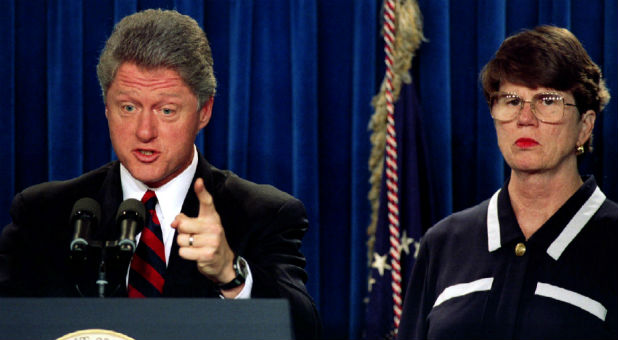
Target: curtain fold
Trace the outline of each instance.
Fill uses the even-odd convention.
[[[606,1],[602,9],[603,27],[603,50],[602,54],[603,62],[603,70],[606,80],[606,84],[610,90],[612,97],[605,110],[597,120],[601,126],[596,128],[596,134],[600,134],[604,137],[601,143],[595,143],[596,149],[595,154],[599,155],[603,161],[597,163],[597,167],[602,169],[604,189],[607,195],[615,200],[618,198],[618,176],[616,176],[618,168],[618,138],[617,134],[618,126],[618,27],[618,4],[614,1]]]
[[[457,91],[461,89],[452,87],[451,60],[448,56],[460,54],[470,48],[462,46],[463,50],[453,50],[451,44],[450,13],[448,0],[428,0],[419,2],[419,6],[424,18],[424,34],[428,42],[420,46],[418,57],[418,90],[424,115],[428,117],[424,122],[424,127],[427,131],[430,168],[436,171],[440,180],[436,180],[433,186],[437,203],[435,207],[437,216],[445,216],[452,210],[453,200],[451,193],[453,185],[453,174],[450,170],[453,166],[453,157],[451,150],[453,131],[459,129],[459,125],[453,125],[456,129],[452,129],[452,107],[451,98],[452,90]],[[468,2],[466,12],[474,2]],[[474,129],[468,133],[474,136]]]
[[[241,8],[234,10],[236,3],[216,0],[209,0],[204,2],[204,28],[211,46],[214,63],[215,76],[217,80],[217,92],[215,96],[212,116],[210,122],[203,130],[204,147],[203,151],[207,159],[213,164],[220,168],[229,168],[230,161],[228,156],[231,150],[231,144],[227,143],[232,104],[247,101],[241,96],[236,99],[229,94],[236,90],[237,85],[233,86],[234,78],[229,75],[233,70],[236,75],[237,63],[232,62],[231,57],[238,58],[238,52],[232,47],[242,40],[247,45],[251,45],[250,41],[240,39],[233,28],[233,21],[237,18]],[[251,25],[246,21],[246,30],[250,31]],[[207,146],[219,145],[218,149]]]
[[[467,199],[462,202],[453,202],[452,210],[457,210],[471,206],[476,200],[477,176],[476,176],[479,165],[477,150],[478,141],[476,120],[469,119],[469,115],[475,114],[478,107],[478,86],[470,86],[476,82],[478,72],[477,59],[477,42],[469,40],[470,32],[476,31],[475,19],[477,11],[476,4],[464,1],[452,2],[451,12],[459,14],[451,17],[450,28],[450,36],[442,39],[450,39],[451,50],[457,54],[457,58],[444,58],[450,67],[450,86],[453,90],[450,94],[454,112],[463,107],[471,111],[467,114],[453,113],[451,119],[452,125],[451,138],[459,143],[452,143],[452,157],[455,164],[463,159],[468,160],[465,164],[467,171],[453,171],[452,176],[452,195],[459,195]],[[432,45],[436,35],[427,37],[428,41],[420,47],[419,54],[424,53],[426,48]],[[430,103],[423,103],[424,111],[432,110]],[[432,140],[435,131],[441,130],[429,130],[428,135]],[[425,34],[434,30],[426,25]],[[441,216],[452,208],[446,208],[440,212]],[[448,99],[449,93],[446,88],[442,92]],[[464,195],[470,192],[474,195]],[[444,126],[451,126],[445,122]],[[441,177],[444,170],[440,170]],[[475,53],[462,53],[467,51]],[[430,111],[424,115],[429,116]],[[444,146],[450,144],[449,140]],[[420,76],[418,81],[422,81]]]
[[[351,187],[349,194],[350,200],[350,209],[348,213],[351,217],[350,222],[350,251],[349,255],[350,271],[348,302],[349,317],[348,326],[348,335],[352,338],[359,338],[361,334],[364,306],[363,301],[367,293],[367,283],[360,279],[368,276],[366,248],[367,236],[365,232],[370,216],[370,205],[367,197],[370,187],[368,180],[368,160],[371,147],[368,125],[372,111],[369,99],[377,93],[378,86],[375,78],[377,57],[376,52],[382,41],[378,39],[378,20],[368,21],[367,18],[377,18],[380,13],[373,2],[356,1],[353,6],[352,78],[351,129],[351,163],[350,167]]]
[[[308,290],[313,292],[313,297],[316,301],[320,301],[320,292],[318,283],[320,282],[320,253],[319,232],[320,228],[319,209],[319,191],[315,189],[320,185],[318,174],[319,170],[318,135],[319,128],[318,111],[318,60],[317,56],[318,44],[318,27],[317,6],[315,2],[310,0],[295,0],[290,2],[290,19],[291,95],[291,138],[292,150],[291,154],[292,184],[292,191],[294,195],[302,200],[306,206],[314,208],[308,211],[308,219],[313,222],[306,236],[302,251],[307,258],[307,271],[312,279],[307,285]]]
[[[46,37],[47,19],[45,1],[41,0],[30,1],[28,6],[15,5],[15,32],[14,49],[15,63],[14,70],[15,82],[14,86],[15,94],[15,172],[15,193],[28,186],[48,180],[47,141],[47,120],[45,115],[47,111],[46,50]],[[38,8],[38,11],[31,11],[31,8]],[[8,212],[8,205],[3,210]],[[5,219],[8,218],[8,214],[4,213]],[[34,25],[29,23],[39,23]]]
[[[495,134],[493,120],[487,112],[487,105],[479,85],[473,87],[477,103],[471,107],[452,107],[454,115],[464,115],[468,112],[475,113],[476,136],[475,145],[476,158],[475,181],[478,189],[475,190],[474,200],[478,202],[487,198],[500,187],[504,180],[504,165]],[[478,85],[478,75],[485,64],[493,55],[505,37],[506,15],[504,2],[491,0],[478,1],[476,25],[475,30],[477,32],[476,55],[474,79]],[[454,166],[467,163],[465,159],[458,158],[453,161]]]
[[[113,154],[106,119],[104,113],[105,108],[103,102],[102,94],[96,75],[96,67],[100,53],[109,34],[115,22],[114,17],[115,8],[102,1],[92,1],[87,3],[86,8],[82,7],[82,17],[83,37],[82,41],[83,47],[83,54],[81,70],[82,75],[83,113],[83,170],[88,171],[96,168],[109,161]]]
[[[249,156],[249,118],[247,114],[250,110],[251,100],[251,73],[253,36],[252,32],[253,22],[253,6],[250,1],[246,6],[240,1],[233,1],[231,12],[229,54],[229,100],[228,145],[227,151],[228,159],[228,167],[234,169],[240,177],[246,177],[248,173],[246,162]]]
[[[341,327],[348,324],[349,309],[347,303],[348,291],[334,287],[348,287],[350,280],[349,263],[350,241],[350,205],[349,194],[351,187],[350,165],[351,159],[351,140],[339,136],[350,136],[351,120],[352,116],[350,100],[352,91],[350,82],[352,78],[351,70],[353,37],[349,30],[353,24],[350,8],[351,2],[345,1],[325,2],[318,5],[318,14],[322,24],[318,31],[318,40],[320,44],[318,51],[319,68],[318,73],[318,87],[320,91],[318,98],[318,118],[320,122],[319,139],[319,169],[318,176],[321,183],[319,193],[320,210],[319,215],[321,228],[319,238],[319,243],[324,255],[320,259],[320,271],[326,275],[320,275],[320,306],[323,324],[329,338],[341,338],[347,335],[347,327]]]
[[[80,2],[72,2],[68,7],[68,1],[53,1],[48,3],[47,16],[47,64],[55,67],[47,67],[47,92],[48,104],[47,117],[48,177],[52,180],[64,179],[79,176],[83,171],[83,157],[84,153],[83,144],[83,86],[82,82],[83,58],[82,48],[84,39],[82,27],[82,7]],[[69,21],[73,22],[71,26],[64,24]],[[65,160],[72,159],[71,163]]]
[[[0,225],[4,225],[7,221],[7,211],[15,191],[15,154],[16,135],[15,116],[16,111],[15,104],[15,70],[13,66],[15,63],[15,48],[2,48],[0,51],[0,65],[12,65],[9,67],[0,67],[0,79],[5,80],[0,83],[0,93],[3,93],[5,97],[5,112],[1,116],[3,121],[0,125],[0,145],[2,145],[2,150],[0,153],[0,175],[1,179],[0,184]],[[16,30],[15,27],[15,6],[13,2],[0,2],[0,46],[14,47]]]

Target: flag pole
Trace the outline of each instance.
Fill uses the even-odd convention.
[[[372,101],[375,111],[370,122],[370,127],[373,131],[371,136],[372,148],[369,165],[371,171],[369,199],[371,203],[372,212],[371,221],[368,231],[368,260],[373,259],[373,249],[379,206],[380,187],[385,164],[389,234],[391,273],[391,284],[393,303],[393,325],[395,333],[399,325],[402,307],[402,280],[400,258],[401,253],[399,215],[399,191],[398,176],[397,145],[394,114],[394,103],[398,99],[402,82],[407,83],[411,82],[409,71],[415,51],[424,39],[422,32],[422,21],[418,7],[414,0],[384,0],[384,18],[383,29],[386,72],[379,92]]]

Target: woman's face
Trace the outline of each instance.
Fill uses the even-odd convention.
[[[576,148],[584,144],[589,138],[592,132],[596,115],[593,111],[589,110],[580,116],[575,106],[565,106],[563,119],[555,123],[547,123],[539,121],[535,116],[529,103],[525,103],[518,115],[510,121],[502,121],[494,120],[499,147],[507,163],[513,171],[521,171],[530,173],[549,172],[558,172],[572,166],[576,171]],[[556,93],[561,95],[566,103],[576,103],[571,93],[558,91],[547,88],[538,88],[534,89],[508,82],[504,82],[500,87],[500,92],[504,92],[517,94],[523,101],[530,101],[537,93]]]

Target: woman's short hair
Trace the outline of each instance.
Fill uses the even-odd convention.
[[[198,104],[200,108],[215,94],[216,84],[213,69],[213,61],[210,47],[205,34],[196,21],[190,17],[171,10],[148,9],[126,17],[116,24],[113,31],[101,53],[97,69],[97,74],[104,98],[121,64],[127,62],[134,63],[138,66],[148,69],[163,67],[175,70],[198,98]]]
[[[575,99],[575,103],[580,113],[592,110],[597,113],[601,112],[611,98],[605,85],[600,68],[593,62],[580,42],[569,30],[553,26],[543,25],[530,30],[525,30],[508,38],[503,42],[494,56],[484,67],[479,75],[485,97],[489,101],[491,93],[499,90],[502,80],[532,88],[545,87],[572,93]]]

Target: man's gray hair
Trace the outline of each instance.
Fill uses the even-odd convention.
[[[149,9],[127,16],[117,23],[102,52],[97,67],[97,74],[102,91],[104,99],[121,63],[130,62],[147,69],[163,67],[175,70],[198,98],[198,105],[200,109],[215,93],[216,85],[213,69],[213,61],[210,47],[205,34],[196,21],[190,17],[171,10]]]

